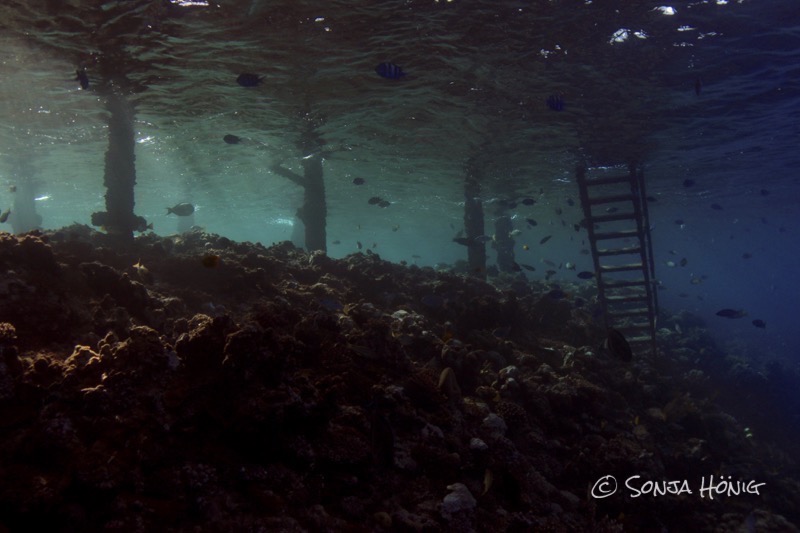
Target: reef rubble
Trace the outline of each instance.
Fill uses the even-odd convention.
[[[284,242],[267,248],[198,231],[169,237],[147,234],[124,246],[84,225],[0,239],[0,531],[699,531],[795,531],[800,518],[796,451],[789,444],[798,432],[793,424],[781,424],[781,391],[793,389],[796,377],[778,368],[764,375],[715,351],[691,317],[669,316],[664,324],[681,323],[685,335],[667,327],[658,335],[662,354],[621,362],[600,349],[604,333],[589,313],[568,298],[553,298],[545,285],[500,278],[493,284],[451,272],[392,264],[369,252],[335,260],[319,252],[308,254]],[[622,487],[633,475],[640,490],[644,481],[686,480],[692,493],[638,494]],[[701,485],[709,479],[763,483],[758,493],[703,495]],[[617,494],[598,498],[598,482],[611,474],[620,482]]]

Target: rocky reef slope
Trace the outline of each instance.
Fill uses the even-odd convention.
[[[791,531],[800,519],[796,459],[784,444],[796,435],[782,421],[782,391],[794,390],[794,378],[778,367],[771,378],[717,353],[689,317],[670,317],[685,333],[663,330],[659,358],[641,355],[626,364],[597,349],[604,336],[587,311],[575,305],[575,286],[554,298],[552,288],[508,279],[493,285],[451,273],[390,264],[371,253],[334,261],[323,254],[306,254],[285,243],[267,248],[198,232],[166,238],[146,234],[124,249],[84,226],[0,239],[0,531],[681,531]],[[657,495],[624,489],[624,480],[635,475],[638,488],[646,481],[686,480],[692,493]],[[701,494],[701,483],[710,479],[764,483],[757,494]],[[618,493],[598,500],[598,481],[611,474],[619,481]]]

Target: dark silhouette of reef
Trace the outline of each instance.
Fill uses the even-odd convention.
[[[57,231],[0,238],[0,531],[663,531],[795,530],[800,518],[795,449],[789,444],[798,434],[781,407],[798,379],[779,365],[764,373],[720,354],[690,315],[665,318],[659,359],[641,356],[626,364],[600,351],[604,333],[572,298],[553,299],[550,287],[503,276],[493,285],[454,273],[387,263],[372,253],[335,260],[320,252],[306,254],[286,242],[267,248],[197,231],[172,237],[140,236],[122,250],[111,237],[77,225]],[[621,481],[636,474],[647,480],[688,480],[695,492],[689,495],[589,497],[589,488],[609,473]],[[718,496],[712,503],[698,494],[700,476],[766,483],[759,495]],[[577,285],[561,287],[590,301],[588,290]]]

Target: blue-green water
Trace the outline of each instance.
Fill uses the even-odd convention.
[[[794,1],[757,2],[448,2],[444,1],[338,2],[70,2],[68,6],[11,0],[0,7],[0,117],[0,209],[13,208],[22,192],[31,197],[44,229],[89,222],[91,213],[104,209],[103,164],[108,141],[103,91],[112,79],[136,106],[136,209],[162,236],[182,229],[164,208],[186,200],[198,206],[191,223],[234,239],[271,243],[291,238],[303,191],[270,169],[276,163],[299,172],[303,153],[295,146],[301,131],[311,126],[325,142],[328,253],[337,258],[357,251],[357,242],[390,260],[426,265],[451,264],[465,257],[465,249],[451,240],[463,226],[464,168],[469,159],[481,165],[487,236],[492,234],[496,215],[516,216],[518,261],[538,267],[529,277],[544,277],[544,260],[590,268],[582,234],[571,230],[582,214],[566,200],[578,197],[573,175],[576,164],[613,165],[636,159],[643,165],[653,202],[650,206],[662,308],[698,314],[726,349],[754,357],[797,358],[798,238],[798,127],[800,116],[800,26]],[[398,81],[378,77],[373,67],[384,60],[397,63],[409,74]],[[243,88],[234,81],[241,72],[256,72],[265,80],[256,88]],[[498,200],[535,197],[537,204],[501,210]],[[734,321],[715,316],[719,308],[745,309],[749,316]],[[544,102],[554,93],[564,98],[564,111],[552,111]],[[74,72],[85,66],[91,85],[82,91]],[[386,209],[367,203],[373,195],[392,202]],[[222,142],[225,133],[245,139],[235,146]],[[552,280],[573,279],[574,272],[561,270]],[[768,323],[764,330],[750,324],[756,317]],[[687,266],[666,266],[685,257]]]

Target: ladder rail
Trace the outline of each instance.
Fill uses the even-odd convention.
[[[631,325],[629,320],[618,327],[633,331],[647,332],[647,338],[638,336],[637,340],[648,339],[653,355],[657,355],[656,324],[658,309],[655,282],[655,272],[643,170],[633,163],[629,163],[627,176],[606,176],[594,179],[589,179],[587,166],[583,162],[576,168],[576,178],[585,219],[596,277],[598,297],[603,309],[604,322],[607,329],[613,326],[616,320],[629,319],[637,315],[648,320]],[[592,207],[611,202],[629,202],[632,212],[616,215],[593,215]],[[639,257],[641,262],[623,265],[613,263],[602,265],[602,258],[626,254]],[[638,241],[638,245],[628,246],[622,245],[599,248],[598,242],[632,237]],[[635,222],[635,229],[597,229],[596,224],[626,221]],[[639,294],[613,294],[614,287],[618,288],[639,286],[644,290]],[[617,273],[641,271],[641,282],[613,276]],[[625,186],[627,184],[628,193],[622,194],[619,187],[616,193],[608,193],[607,186]],[[607,185],[605,192],[596,191],[596,197],[591,197],[589,189],[595,185]],[[634,302],[643,302],[635,311],[625,307]]]

